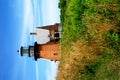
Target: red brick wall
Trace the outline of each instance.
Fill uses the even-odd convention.
[[[39,53],[39,58],[43,58],[53,60],[60,60],[60,56],[59,45],[58,43],[47,43],[49,44],[40,45],[39,49],[40,55]]]

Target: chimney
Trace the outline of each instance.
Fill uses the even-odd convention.
[[[35,32],[31,32],[30,35],[37,35],[37,33]]]

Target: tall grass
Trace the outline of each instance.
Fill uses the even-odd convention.
[[[61,21],[63,29],[62,28],[63,34],[62,32],[61,47],[61,57],[57,79],[58,80],[119,80],[120,78],[120,1],[118,0],[69,0],[60,0],[59,7],[61,10]]]

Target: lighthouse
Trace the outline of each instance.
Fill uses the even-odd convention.
[[[35,61],[40,58],[49,60],[54,61],[59,61],[60,59],[60,54],[59,41],[61,37],[61,30],[60,26],[61,27],[59,23],[55,23],[57,24],[44,26],[40,27],[36,27],[35,30],[36,31],[29,34],[35,36],[36,42],[35,40],[34,45],[30,45],[26,47],[22,46],[21,45],[20,52],[19,50],[21,56],[28,55],[30,57],[34,57]]]

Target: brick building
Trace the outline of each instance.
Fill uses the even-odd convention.
[[[25,47],[21,46],[20,51],[21,56],[25,55],[26,54],[30,57],[34,56],[34,59],[37,60],[38,58],[42,58],[50,60],[59,61],[60,59],[60,54],[59,41],[61,37],[60,30],[61,32],[60,27],[61,27],[59,23],[57,23],[53,25],[44,26],[40,27],[36,27],[36,28],[35,32],[30,33],[30,35],[34,35],[36,39],[36,40],[33,46],[31,46]]]

